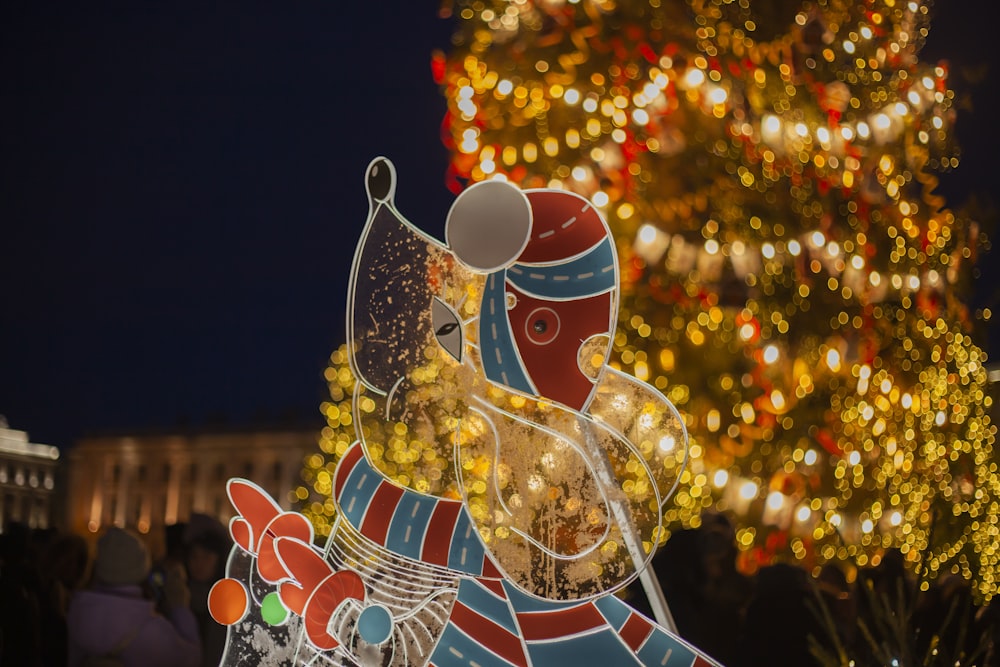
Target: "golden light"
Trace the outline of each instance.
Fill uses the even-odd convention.
[[[658,230],[655,226],[647,223],[640,228],[637,234],[639,241],[645,244],[652,244],[657,240]]]
[[[468,128],[463,133],[463,137],[459,149],[466,153],[476,153],[479,148],[478,138],[479,134],[478,130],[474,128]]]
[[[761,127],[762,135],[762,139],[766,142],[773,145],[779,140],[781,136],[782,124],[780,118],[772,114],[765,114],[762,118]]]
[[[765,503],[767,508],[773,511],[781,510],[785,502],[785,495],[778,491],[772,491],[767,497]]]
[[[780,355],[779,350],[777,346],[773,344],[768,344],[764,349],[763,354],[763,358],[766,363],[771,364],[777,361]]]
[[[692,67],[688,69],[683,78],[683,82],[687,88],[694,88],[699,86],[705,82],[705,75],[703,71],[695,67]]]
[[[675,356],[672,349],[665,348],[660,351],[659,358],[661,368],[665,371],[669,372],[673,370],[675,366]]]
[[[825,356],[825,363],[830,370],[834,372],[839,372],[841,368],[841,360],[839,351],[833,348],[829,348]]]
[[[713,104],[720,105],[726,102],[728,95],[727,91],[720,87],[713,87],[708,94],[709,99]]]
[[[706,417],[706,425],[710,432],[716,432],[720,427],[720,415],[719,411],[713,408],[708,413]]]
[[[742,483],[739,489],[739,497],[742,499],[747,501],[752,500],[758,495],[758,486],[755,482],[748,480]]]
[[[623,256],[621,301],[623,322],[613,336],[611,365],[648,380],[678,406],[692,435],[693,466],[663,516],[671,525],[694,526],[703,510],[728,509],[737,515],[737,542],[762,563],[789,557],[818,565],[833,560],[866,566],[881,549],[904,546],[913,561],[927,553],[928,573],[982,571],[977,591],[988,598],[1000,590],[1000,552],[985,520],[1000,494],[987,394],[982,353],[969,339],[961,302],[977,245],[970,224],[933,200],[935,170],[958,166],[950,134],[956,97],[946,86],[947,68],[922,65],[916,55],[927,21],[924,3],[914,3],[919,15],[906,15],[907,0],[883,3],[862,15],[859,4],[820,3],[791,15],[797,27],[819,18],[835,36],[798,61],[773,57],[746,19],[720,39],[720,2],[688,3],[699,35],[696,48],[677,38],[690,26],[670,26],[663,2],[641,3],[644,18],[661,21],[657,30],[636,21],[636,35],[661,55],[625,54],[615,62],[569,51],[561,61],[555,51],[575,46],[588,29],[600,27],[586,42],[595,48],[605,32],[574,0],[558,6],[572,20],[564,43],[540,45],[550,34],[525,19],[541,17],[540,3],[498,3],[514,15],[517,38],[498,28],[502,10],[489,25],[480,19],[484,5],[469,13],[448,77],[449,112],[457,154],[453,164],[460,178],[508,174],[520,184],[551,184],[584,194],[605,215]],[[928,528],[929,505],[945,509],[956,536]],[[808,477],[803,496],[788,491],[779,475]],[[768,540],[775,530],[790,530],[789,540]],[[644,444],[660,456],[659,433]],[[676,174],[679,166],[693,171],[690,182]],[[716,65],[736,61],[753,64],[743,69]],[[801,30],[783,37],[801,45]],[[765,512],[748,511],[758,496]],[[485,146],[497,154],[474,157]],[[545,138],[559,138],[552,151]]]

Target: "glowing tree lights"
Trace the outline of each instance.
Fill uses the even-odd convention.
[[[997,592],[998,484],[983,353],[969,337],[970,319],[957,295],[983,241],[974,224],[953,215],[933,193],[936,182],[929,172],[958,166],[950,140],[953,112],[946,67],[919,61],[918,51],[929,27],[929,3],[893,0],[793,2],[622,0],[457,0],[451,9],[458,20],[453,49],[433,63],[449,105],[445,128],[453,155],[448,176],[456,192],[469,182],[501,177],[525,187],[555,187],[581,193],[601,209],[615,233],[622,269],[623,308],[614,347],[616,365],[659,388],[684,414],[692,441],[692,461],[665,516],[671,526],[697,526],[703,510],[726,510],[736,519],[744,566],[791,557],[811,566],[835,559],[870,566],[889,548],[898,548],[930,578],[947,571],[973,578],[985,599]],[[344,407],[352,380],[336,354],[328,374],[335,399],[323,407],[330,424],[322,446],[333,459],[350,443],[351,415]],[[317,454],[305,471],[319,497],[311,509],[322,525],[330,481],[326,458]]]
[[[865,566],[878,563],[886,549],[898,548],[926,582],[947,571],[973,578],[981,598],[997,593],[999,488],[983,352],[968,335],[972,322],[960,298],[978,251],[987,244],[974,223],[955,216],[934,193],[934,172],[958,166],[951,140],[954,115],[946,67],[917,59],[931,17],[927,3],[878,0],[859,2],[596,0],[456,0],[450,7],[457,25],[453,48],[432,62],[449,105],[444,129],[452,154],[447,177],[456,193],[469,183],[501,177],[524,187],[552,187],[578,192],[598,206],[614,232],[621,266],[622,300],[612,364],[660,389],[682,411],[691,439],[691,460],[663,517],[670,527],[697,526],[704,510],[723,510],[736,519],[743,566],[790,558],[812,568],[830,559]],[[355,439],[355,421],[377,409],[373,401],[350,407],[354,384],[345,350],[338,350],[327,371],[332,399],[321,407],[328,422],[319,451],[307,460],[298,497],[319,534],[327,535],[337,513],[332,497],[334,467]],[[380,434],[384,447],[372,452],[384,474],[419,492],[440,486],[447,469],[431,460],[419,435],[400,428]],[[422,390],[432,393],[435,379],[430,369]]]

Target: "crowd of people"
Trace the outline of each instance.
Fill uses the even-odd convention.
[[[968,583],[959,576],[945,576],[921,591],[898,551],[888,551],[876,567],[857,571],[850,579],[838,565],[828,564],[815,576],[795,565],[773,564],[748,577],[737,569],[737,551],[733,527],[723,515],[706,515],[700,528],[676,531],[652,561],[679,634],[729,667],[782,664],[795,665],[1000,665],[997,604],[976,606]],[[211,518],[197,515],[187,524],[167,527],[165,555],[153,562],[145,542],[132,532],[112,527],[101,533],[94,550],[83,537],[50,530],[30,530],[19,524],[9,524],[0,536],[0,665],[31,667],[88,667],[98,665],[194,667],[219,665],[227,631],[211,619],[206,606],[210,586],[222,576],[231,544],[226,528]],[[640,586],[636,583],[624,593],[634,607],[654,617]]]
[[[112,526],[100,535],[94,548],[81,536],[52,530],[30,530],[22,524],[9,523],[0,537],[0,665],[27,667],[96,667],[100,665],[121,665],[125,667],[215,667],[220,663],[227,629],[215,623],[208,614],[207,599],[212,584],[222,577],[231,545],[224,525],[198,514],[190,523],[167,528],[165,554],[154,561],[144,539],[132,532]]]
[[[864,667],[868,666],[939,665],[953,667],[1000,665],[1000,625],[997,621],[998,603],[977,607],[968,581],[957,575],[942,576],[923,591],[898,550],[888,550],[875,567],[857,569],[849,578],[844,568],[832,562],[822,567],[816,576],[797,564],[777,563],[763,567],[750,576],[737,569],[738,550],[733,526],[723,514],[706,514],[699,528],[675,531],[651,561],[680,635],[729,667],[773,665]],[[650,617],[654,615],[639,584],[629,588],[630,602]]]

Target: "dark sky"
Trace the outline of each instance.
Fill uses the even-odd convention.
[[[221,2],[57,2],[9,0],[0,4],[0,414],[37,441],[64,447],[86,433],[185,425],[242,425],[281,420],[320,427],[319,403],[324,397],[323,373],[329,353],[342,341],[347,271],[367,208],[362,173],[372,156],[384,154],[395,161],[400,179],[396,201],[407,217],[439,236],[451,197],[443,184],[447,155],[439,139],[445,103],[430,75],[430,52],[447,46],[452,25],[438,18],[435,0],[370,3],[317,0]],[[954,205],[997,185],[991,161],[998,150],[992,73],[984,79],[979,64],[997,63],[995,25],[970,10],[986,10],[987,0],[940,3],[924,59],[951,58],[960,95],[971,93],[975,112],[961,112],[958,134],[965,162],[942,186]]]

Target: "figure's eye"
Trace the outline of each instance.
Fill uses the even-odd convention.
[[[461,362],[464,345],[464,336],[460,319],[453,308],[435,296],[431,305],[431,313],[432,325],[437,339],[442,348],[458,361]]]
[[[448,322],[436,330],[435,333],[436,336],[441,337],[446,336],[456,330],[460,326],[454,322]]]
[[[525,322],[525,333],[528,339],[538,345],[545,345],[553,341],[559,333],[560,325],[560,319],[557,313],[550,308],[540,307],[532,311]]]

